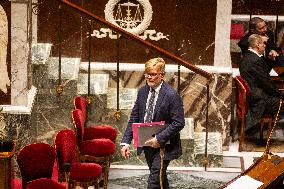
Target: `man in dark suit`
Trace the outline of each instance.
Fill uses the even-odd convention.
[[[149,115],[150,117],[150,122],[155,122],[164,121],[168,126],[162,131],[152,138],[145,142],[151,147],[143,147],[143,149],[150,172],[147,189],[160,189],[160,161],[161,161],[159,152],[161,147],[165,149],[165,155],[163,160],[163,188],[165,189],[169,188],[166,172],[168,166],[171,160],[176,159],[181,156],[182,152],[179,132],[180,132],[185,125],[183,103],[181,97],[172,87],[165,82],[163,80],[165,73],[165,61],[161,58],[155,58],[145,62],[145,77],[147,84],[139,90],[135,104],[132,110],[128,124],[121,143],[121,153],[124,158],[128,158],[130,154],[129,145],[133,139],[132,130],[132,123],[138,123],[149,122]],[[150,101],[153,92],[156,94],[153,102],[154,106],[152,110],[148,110],[152,103]]]
[[[267,38],[264,37],[257,34],[252,34],[248,39],[249,46],[248,51],[244,54],[239,68],[242,78],[245,79],[249,86],[251,92],[251,96],[250,101],[248,113],[248,125],[249,125],[247,129],[257,124],[264,113],[270,113],[275,114],[278,110],[281,94],[275,84],[272,80],[269,74],[270,72],[270,68],[266,62],[269,61],[274,61],[272,60],[263,58],[263,54],[265,50]]]
[[[278,55],[277,51],[277,47],[274,41],[274,35],[272,31],[267,28],[267,24],[266,23],[262,18],[258,17],[254,17],[250,20],[249,25],[249,31],[238,43],[239,47],[241,48],[243,56],[248,50],[249,44],[248,39],[250,35],[255,34],[268,37],[265,52],[264,54],[268,56],[270,52],[270,54],[274,54],[274,56]]]
[[[267,24],[266,23],[262,18],[258,17],[254,17],[250,20],[249,25],[249,32],[238,42],[238,46],[241,48],[242,54],[243,55],[248,51],[249,45],[248,38],[253,34],[258,34],[258,35],[267,37],[266,46],[265,50],[263,54],[264,57],[267,58],[275,60],[276,61],[265,61],[268,66],[270,70],[274,67],[279,66],[284,66],[283,57],[283,55],[280,55],[277,51],[279,50],[276,45],[274,39],[274,35],[272,31],[267,28]]]

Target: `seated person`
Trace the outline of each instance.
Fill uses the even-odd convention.
[[[268,29],[265,21],[259,17],[254,17],[250,20],[249,25],[249,31],[238,43],[238,45],[241,49],[243,56],[248,50],[249,44],[248,40],[249,36],[253,34],[257,34],[262,36],[266,36],[268,39],[264,54],[266,55],[273,54],[278,54],[277,51],[277,47],[275,43],[274,42],[274,35],[272,31]]]
[[[265,21],[259,17],[254,17],[250,20],[249,25],[249,32],[240,40],[238,44],[242,51],[242,55],[243,55],[248,51],[249,45],[248,38],[253,34],[257,34],[261,36],[265,36],[267,39],[266,46],[265,50],[263,54],[265,58],[269,58],[274,60],[276,61],[267,61],[268,66],[270,70],[274,67],[277,66],[284,66],[284,57],[277,52],[279,49],[276,45],[274,41],[274,35],[272,31],[268,29]]]
[[[264,51],[266,46],[265,41],[268,39],[257,34],[251,34],[248,39],[249,46],[248,51],[244,54],[239,67],[240,73],[243,79],[245,79],[249,86],[251,91],[251,95],[248,113],[247,117],[248,125],[247,129],[248,129],[254,126],[259,122],[261,117],[266,113],[276,114],[279,107],[279,102],[282,95],[269,75],[270,71],[267,61],[274,61],[272,60],[263,58]]]

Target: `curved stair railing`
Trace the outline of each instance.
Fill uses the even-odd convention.
[[[206,88],[207,97],[206,102],[206,115],[205,130],[206,134],[205,139],[205,152],[203,162],[206,171],[207,170],[208,160],[207,150],[208,138],[208,121],[209,107],[210,97],[209,88],[209,84],[213,79],[213,75],[199,68],[168,51],[145,40],[113,24],[81,7],[67,0],[56,0],[60,2],[59,8],[62,3],[78,11],[107,26],[116,32],[118,36],[122,35],[134,40],[151,49],[155,50],[163,55],[164,55],[174,61],[188,69],[206,78],[207,79]],[[61,60],[59,60],[59,82],[56,90],[59,96],[63,91],[61,83]],[[92,103],[92,99],[90,96],[90,68],[90,54],[89,55],[88,78],[88,103]],[[117,76],[117,81],[119,81],[119,37],[117,37]],[[119,120],[120,118],[119,102],[119,98],[117,95],[117,110],[115,114],[116,119]],[[117,94],[119,94],[119,84],[117,84]],[[89,41],[89,48],[90,46],[91,41]],[[90,20],[90,28],[92,27]],[[59,48],[59,55],[61,53]],[[89,49],[89,53],[92,51]],[[61,8],[58,9],[61,11]],[[58,58],[61,59],[61,56]],[[177,70],[180,72],[180,69]],[[60,28],[59,31],[60,32]]]

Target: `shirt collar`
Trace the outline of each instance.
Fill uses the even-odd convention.
[[[163,83],[163,81],[161,81],[161,83],[155,88],[153,88],[156,93],[160,93],[159,92]]]
[[[258,52],[250,48],[248,50],[254,53],[260,57],[264,56],[263,55],[258,53]]]

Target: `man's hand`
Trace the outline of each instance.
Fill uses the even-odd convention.
[[[272,50],[269,52],[269,56],[268,56],[270,59],[275,60],[276,57],[280,55],[274,50]]]
[[[157,139],[156,138],[155,136],[154,138],[150,139],[145,142],[145,144],[147,144],[154,148],[159,148],[160,146],[160,145]]]
[[[130,154],[130,147],[127,145],[123,146],[122,146],[121,150],[121,154],[125,159],[129,158]]]

